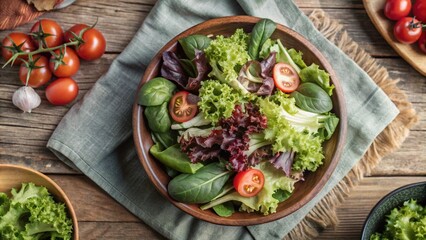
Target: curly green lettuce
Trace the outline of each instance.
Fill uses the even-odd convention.
[[[401,239],[403,240],[426,239],[426,207],[420,205],[416,200],[410,199],[412,200],[405,201],[402,206],[398,208],[394,208],[386,217],[386,222],[385,229],[383,233],[375,232],[370,238],[370,240],[374,240]]]
[[[233,111],[236,104],[241,102],[242,96],[236,91],[228,85],[215,80],[206,80],[202,82],[202,86],[199,91],[199,95],[201,100],[198,103],[199,109],[206,119],[210,120],[213,124],[217,123],[220,119],[225,118],[229,118],[232,114]]]
[[[244,29],[237,29],[235,33],[229,37],[225,37],[222,35],[218,35],[215,39],[211,41],[209,46],[205,50],[207,57],[212,68],[212,71],[208,75],[209,77],[217,79],[243,93],[248,93],[248,92],[237,79],[238,77],[239,71],[244,64],[250,60],[248,52],[248,43],[249,35],[242,30]]]
[[[0,218],[0,235],[4,240],[15,239],[71,239],[72,235],[72,220],[67,216],[66,209],[64,204],[55,202],[53,198],[45,187],[37,186],[33,183],[23,183],[20,190],[12,189],[12,197],[6,201],[2,193],[2,200],[0,203],[0,209],[6,206],[7,210]]]

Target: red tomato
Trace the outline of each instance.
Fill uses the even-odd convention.
[[[60,55],[62,50],[63,54],[64,54],[63,57],[62,61],[66,64],[60,64],[55,71],[55,63],[60,60],[54,58],[56,57],[52,55],[51,57],[49,66],[54,75],[58,77],[68,77],[72,76],[78,72],[80,65],[80,61],[76,53],[73,49],[68,47],[69,48],[63,49],[54,50],[57,55]]]
[[[34,62],[35,60],[34,66],[37,68],[33,68],[30,74],[28,81],[28,86],[35,88],[39,87],[45,84],[50,80],[52,76],[52,72],[49,68],[49,61],[47,57],[43,56],[33,56]],[[25,85],[27,80],[28,68],[26,64],[22,63],[19,70],[19,77],[22,83]]]
[[[69,42],[76,38],[72,33],[79,37],[81,30],[87,29],[83,34],[81,38],[81,43],[76,48],[78,56],[85,60],[94,60],[99,58],[105,53],[106,45],[106,41],[102,33],[96,29],[88,26],[84,24],[76,24],[69,29],[65,33],[65,42]]]
[[[413,14],[418,20],[424,22],[422,23],[426,23],[426,0],[416,0],[413,6]]]
[[[56,21],[49,19],[41,19],[34,24],[31,29],[31,33],[33,34],[33,38],[34,42],[37,47],[39,46],[39,42],[42,41],[44,47],[48,47],[49,48],[61,45],[63,42],[63,35],[64,37],[63,31],[61,27]]]
[[[198,109],[197,102],[197,96],[194,95],[186,91],[180,91],[175,94],[172,98],[169,103],[169,112],[174,121],[179,122],[185,122],[193,118],[196,114]]]
[[[418,44],[421,51],[426,54],[426,31],[424,31],[418,41]]]
[[[295,91],[299,85],[300,81],[299,77],[297,73],[293,67],[288,64],[284,63],[276,63],[273,69],[273,77],[275,84],[276,87],[282,91],[286,93],[289,93]]]
[[[411,17],[405,17],[401,19],[394,25],[394,35],[397,40],[402,43],[407,44],[411,44],[417,41],[420,37],[422,32],[422,28],[420,23],[418,20]]]
[[[69,78],[59,78],[50,84],[49,84],[46,89],[46,97],[51,104],[56,105],[65,105],[71,102],[77,97],[79,89],[77,84],[73,79]]]
[[[30,36],[24,33],[18,32],[12,32],[2,40],[2,54],[3,58],[7,61],[13,56],[13,54],[20,52],[30,52],[34,50],[35,50],[35,48]],[[22,62],[19,58],[26,60],[29,58],[25,55],[18,57],[18,59],[14,63],[18,64]],[[13,42],[16,46],[17,47],[13,47]],[[6,47],[11,47],[14,49],[10,49]]]
[[[260,170],[256,169],[248,169],[243,171],[236,173],[238,174],[234,177],[233,184],[234,187],[241,196],[246,197],[251,197],[256,195],[260,192],[264,185],[264,176],[262,172]]]
[[[412,0],[387,0],[385,4],[384,11],[385,16],[389,19],[394,20],[398,20],[409,15],[412,6],[411,1]]]

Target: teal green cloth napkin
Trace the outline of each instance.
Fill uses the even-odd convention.
[[[101,77],[87,94],[69,110],[52,135],[47,145],[59,158],[69,165],[77,168],[91,179],[121,204],[161,234],[170,239],[281,239],[299,223],[309,212],[350,170],[362,156],[375,138],[398,114],[398,110],[377,85],[351,60],[317,31],[308,19],[291,0],[228,0],[208,1],[186,0],[179,1],[171,0],[160,0],[151,11],[129,45],[113,62],[107,73]],[[246,227],[232,227],[217,225],[195,219],[173,206],[156,191],[147,176],[135,152],[132,137],[132,106],[138,85],[146,67],[156,52],[169,40],[187,28],[206,20],[218,17],[244,14],[271,19],[298,31],[313,43],[327,58],[336,72],[344,91],[348,116],[348,129],[347,142],[341,159],[333,175],[321,192],[312,201],[289,216],[273,222]]]

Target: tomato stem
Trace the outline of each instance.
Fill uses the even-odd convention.
[[[57,47],[45,48],[41,46],[43,45],[40,45],[40,46],[37,50],[29,52],[18,52],[13,55],[2,67],[3,68],[10,64],[14,65],[13,64],[18,57],[21,56],[26,55],[30,58],[32,58],[32,56],[41,53],[48,52],[52,53],[55,50],[70,46],[78,45],[80,43],[77,41],[72,41],[56,46]]]

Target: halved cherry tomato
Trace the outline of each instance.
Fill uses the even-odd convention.
[[[198,108],[197,103],[197,96],[190,93],[186,91],[180,91],[175,94],[172,98],[169,103],[169,112],[174,121],[179,122],[184,122],[188,121],[194,117],[197,113]]]
[[[47,57],[43,56],[33,56],[34,64],[35,68],[33,68],[30,74],[28,81],[28,86],[35,88],[39,87],[45,84],[50,80],[52,76],[52,72],[49,68],[49,61]],[[28,68],[26,64],[22,63],[19,70],[19,77],[22,83],[25,85],[27,80]]]
[[[300,81],[299,77],[297,73],[293,67],[288,64],[284,63],[276,63],[273,69],[273,77],[275,84],[276,87],[282,91],[286,93],[289,93],[295,91],[299,85]]]
[[[54,56],[52,55],[51,57],[49,66],[54,75],[58,77],[68,77],[72,76],[78,72],[80,65],[80,60],[75,52],[72,48],[69,47],[60,49],[54,51],[56,55],[60,55],[62,50],[63,56],[62,60],[64,64],[59,64],[55,71],[55,62],[59,60]]]
[[[394,26],[394,35],[397,40],[402,43],[407,44],[411,44],[417,41],[420,37],[422,32],[422,28],[421,24],[417,19],[410,17],[404,17],[399,20]]]
[[[237,173],[235,177],[234,176],[233,185],[234,187],[241,196],[246,197],[251,197],[256,195],[260,192],[264,185],[264,181],[265,181],[263,173],[260,170],[256,169],[248,169]]]
[[[2,44],[3,47],[1,48],[3,57],[7,62],[15,53],[22,52],[29,52],[35,50],[35,48],[30,36],[24,33],[20,32],[12,32],[7,36],[3,39]],[[20,58],[25,60],[29,59],[27,55],[21,55],[15,62],[15,64],[19,64],[22,62]],[[13,44],[15,44],[15,48],[14,46]]]
[[[413,17],[414,15],[418,20],[424,22],[422,23],[426,23],[426,0],[416,0],[414,4],[412,9],[413,13]]]
[[[65,33],[65,42],[69,42],[73,40],[78,36],[82,30],[87,29],[79,40],[82,43],[76,46],[76,51],[79,57],[85,60],[94,60],[100,58],[104,53],[106,49],[106,41],[102,33],[96,29],[88,26],[84,24],[76,24],[69,29]]]
[[[59,78],[50,84],[49,84],[46,89],[46,97],[49,102],[54,105],[65,105],[71,102],[77,97],[79,89],[77,84],[73,79],[69,78]]]
[[[426,31],[423,31],[422,35],[421,36],[418,41],[418,45],[421,51],[426,54]]]
[[[392,20],[398,20],[409,15],[412,6],[411,1],[412,0],[387,0],[385,4],[384,11],[385,16],[389,19]]]
[[[34,44],[39,47],[39,41],[41,41],[42,42],[44,47],[48,47],[49,48],[58,46],[62,44],[63,42],[64,34],[62,28],[56,21],[49,19],[41,19],[34,24],[31,29],[31,34],[33,34]]]

